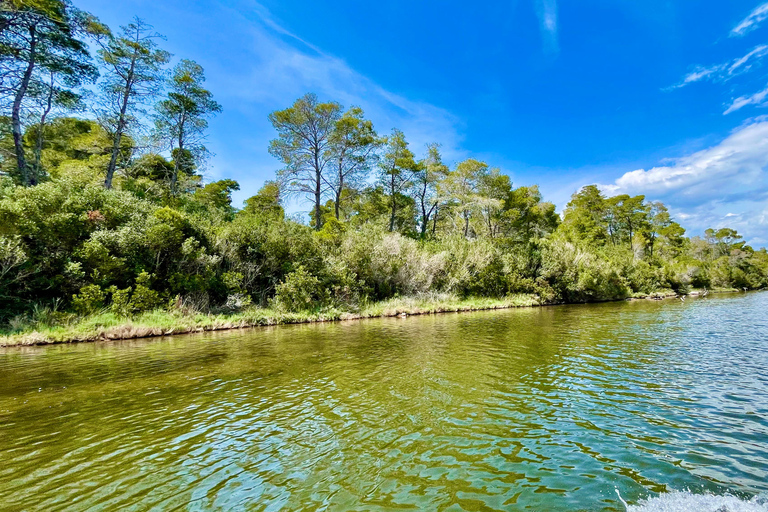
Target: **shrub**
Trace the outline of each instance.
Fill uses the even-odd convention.
[[[319,279],[308,272],[303,266],[299,266],[297,269],[286,276],[285,281],[279,284],[272,302],[275,307],[282,310],[294,312],[311,310],[323,305],[330,297],[326,290],[324,290]]]
[[[83,315],[95,313],[95,312],[104,307],[107,294],[100,286],[94,284],[83,286],[78,293],[72,297],[72,302],[74,310]]]

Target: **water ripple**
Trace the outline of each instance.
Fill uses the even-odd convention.
[[[768,293],[686,301],[605,304],[279,328],[105,344],[0,351],[0,501],[3,510],[524,510],[626,510],[615,490],[637,510],[766,510],[764,498],[752,498],[768,488]]]

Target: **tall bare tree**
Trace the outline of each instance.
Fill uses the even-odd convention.
[[[333,172],[328,173],[327,183],[333,194],[336,219],[340,219],[340,212],[343,193],[359,185],[364,181],[371,166],[375,162],[376,150],[380,144],[380,140],[373,128],[372,122],[364,118],[363,110],[358,107],[352,107],[337,121],[330,138],[330,149],[333,162]]]
[[[341,106],[336,102],[320,103],[316,95],[309,93],[299,99],[289,108],[271,113],[268,117],[278,133],[278,138],[271,141],[269,149],[270,154],[281,160],[286,167],[277,172],[279,179],[287,185],[287,192],[311,197],[314,203],[315,230],[320,230],[322,226],[322,199],[328,188],[329,178],[328,173],[334,159],[332,148],[332,137],[337,122],[340,118]]]
[[[107,169],[104,185],[107,189],[111,188],[120,155],[123,150],[122,138],[128,131],[140,125],[145,106],[158,94],[163,82],[163,66],[169,62],[171,55],[158,47],[156,41],[164,38],[141,19],[136,18],[129,25],[121,27],[121,34],[117,37],[112,36],[99,39],[100,46],[99,55],[106,72],[102,88],[101,104],[98,113],[101,124],[112,136],[113,142],[110,161]]]

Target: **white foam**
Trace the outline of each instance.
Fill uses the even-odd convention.
[[[630,505],[626,507],[628,512],[768,512],[768,495],[759,495],[747,501],[728,495],[720,496],[709,494],[694,494],[687,492],[671,492],[656,497],[641,501],[636,505]]]

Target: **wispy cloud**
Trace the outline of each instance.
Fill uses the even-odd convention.
[[[544,45],[545,52],[550,53],[555,53],[559,52],[558,30],[557,4],[556,0],[537,0],[537,13],[540,23]]]
[[[404,130],[414,152],[421,154],[427,142],[440,142],[447,162],[466,156],[462,146],[462,122],[449,111],[431,103],[409,97],[384,87],[360,72],[343,59],[329,53],[290,31],[263,6],[250,0],[221,1],[217,3],[219,11],[217,19],[227,20],[227,51],[216,52],[216,58],[207,63],[211,86],[226,109],[213,123],[222,122],[221,129],[212,131],[211,146],[216,155],[212,160],[211,178],[232,177],[239,181],[242,189],[234,198],[236,203],[254,194],[263,181],[272,177],[281,164],[265,151],[275,132],[262,113],[287,107],[306,92],[315,92],[322,100],[337,101],[346,107],[361,106],[380,133],[385,134],[395,127]],[[212,26],[209,41],[217,41],[216,28]]]
[[[739,37],[755,29],[764,21],[768,18],[768,3],[763,3],[756,8],[743,20],[735,27],[731,30],[730,37]]]
[[[759,105],[763,104],[768,96],[768,88],[763,90],[750,96],[743,96],[733,100],[730,106],[725,110],[724,115],[727,115],[749,105]]]
[[[748,71],[758,62],[768,54],[768,45],[759,45],[743,56],[721,64],[704,67],[699,65],[686,75],[682,82],[672,88],[678,88],[683,87],[692,83],[703,81],[724,82],[740,74]]]
[[[768,238],[768,217],[762,215],[768,196],[768,118],[760,117],[750,121],[733,132],[721,142],[711,147],[686,156],[669,160],[668,164],[648,169],[640,169],[626,173],[610,184],[600,186],[608,193],[646,194],[649,198],[662,200],[668,203],[679,218],[686,220],[686,225],[696,230],[714,226],[731,225],[745,232],[748,237]]]

